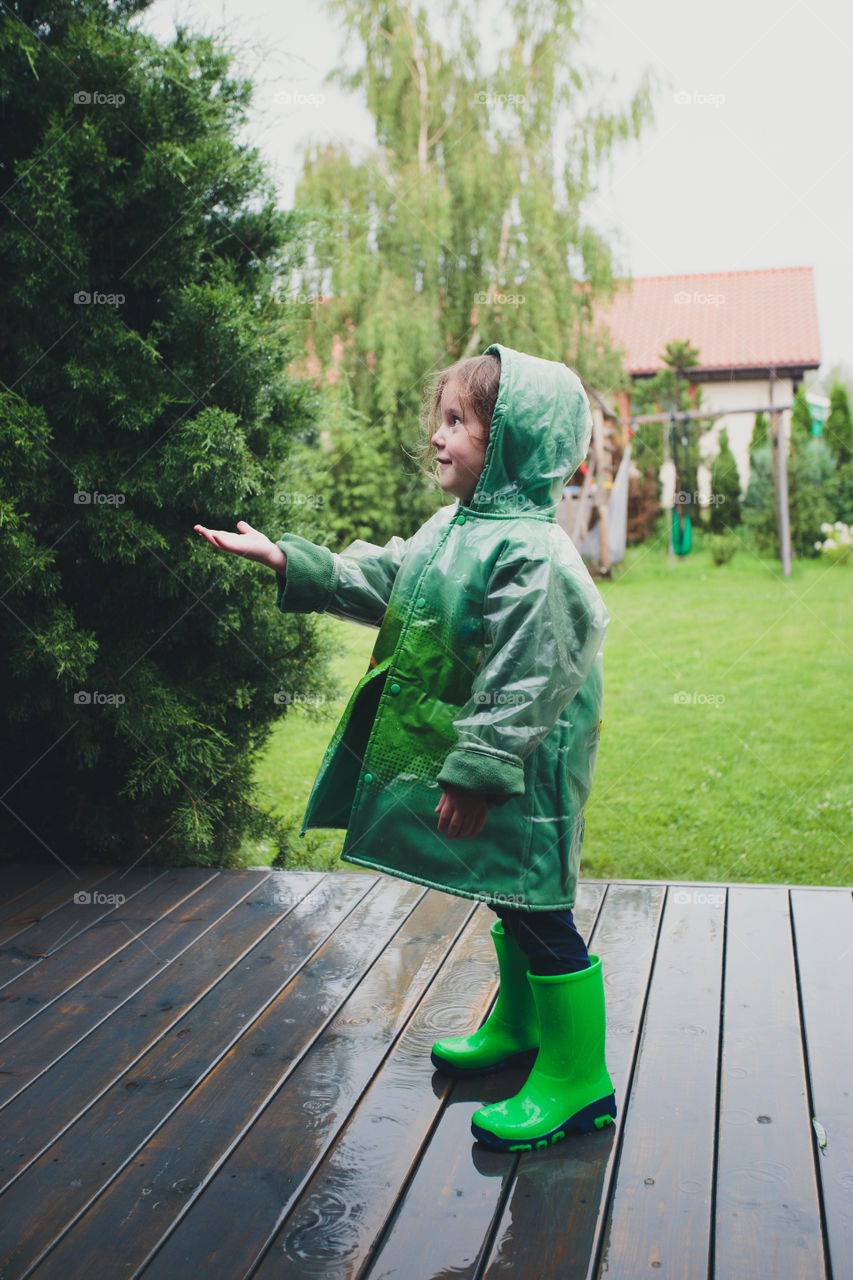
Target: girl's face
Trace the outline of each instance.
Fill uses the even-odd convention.
[[[463,419],[456,378],[446,383],[441,396],[441,422],[429,441],[436,449],[439,481],[444,492],[451,494],[467,504],[472,498],[482,471],[488,439],[488,430],[469,409]]]

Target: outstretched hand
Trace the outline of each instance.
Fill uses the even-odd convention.
[[[488,813],[488,805],[484,796],[479,793],[443,784],[443,794],[434,811],[439,813],[438,831],[446,830],[449,838],[478,835],[482,830]]]
[[[199,524],[194,525],[194,529],[215,547],[238,555],[265,565],[282,573],[286,570],[287,559],[285,553],[265,535],[256,530],[245,521],[237,521],[238,534],[222,530],[210,530]]]

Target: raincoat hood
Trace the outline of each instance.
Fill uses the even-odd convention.
[[[592,421],[587,398],[579,377],[563,363],[534,357],[494,343],[483,354],[496,354],[501,360],[500,383],[483,470],[467,510],[502,516],[539,514],[551,518],[562,495],[562,486],[587,454],[592,430]]]

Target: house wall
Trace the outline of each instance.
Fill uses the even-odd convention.
[[[700,505],[707,506],[710,498],[710,465],[717,451],[720,433],[725,427],[738,470],[742,491],[746,490],[749,474],[749,448],[755,421],[755,413],[734,413],[717,419],[712,427],[700,439],[701,456],[708,461],[700,464],[696,481]],[[702,388],[702,410],[717,411],[729,408],[768,406],[769,402],[769,379],[742,379],[744,380],[711,381],[691,384]],[[778,377],[774,386],[774,402],[779,405],[790,404],[793,400],[794,386],[792,377]],[[674,491],[674,470],[671,464],[664,464],[660,472],[663,487],[662,502],[663,507],[671,505]],[[790,430],[790,412],[783,415]]]
[[[708,458],[708,466],[701,467],[699,481],[700,493],[710,494],[710,463],[717,451],[719,435],[723,428],[727,428],[729,443],[735,458],[742,489],[747,487],[749,471],[749,447],[754,425],[754,414],[737,413],[720,418],[702,438],[702,456]],[[743,406],[763,406],[769,403],[769,379],[752,379],[701,383],[703,409],[721,410]],[[776,404],[791,404],[794,393],[793,379],[779,377],[774,383],[774,400]],[[789,426],[790,414],[784,414],[785,419]]]

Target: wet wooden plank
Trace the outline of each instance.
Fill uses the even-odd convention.
[[[53,1005],[49,1015],[16,1031],[0,1047],[0,1134],[5,1133],[3,1107],[47,1070],[53,1069],[61,1057],[83,1041],[98,1024],[113,1015],[188,949],[216,927],[223,928],[226,916],[243,901],[252,912],[274,910],[275,920],[323,879],[320,872],[300,872],[287,889],[274,879],[276,873],[259,869],[216,877],[193,895],[192,899],[152,927],[130,955],[120,957],[120,962],[96,970]],[[85,1072],[85,1056],[78,1064],[78,1080]]]
[[[493,1222],[509,1186],[518,1159],[512,1154],[492,1151],[475,1142],[470,1131],[471,1116],[483,1104],[499,1101],[522,1086],[526,1075],[517,1068],[502,1074],[452,1083],[446,1105],[406,1187],[364,1275],[366,1280],[404,1280],[412,1275],[413,1259],[423,1260],[424,1276],[474,1276],[481,1264]]]
[[[65,1276],[75,1266],[88,1273],[108,1246],[118,1251],[128,1267],[139,1268],[195,1198],[194,1194],[263,1113],[340,1007],[353,992],[392,934],[425,894],[421,886],[385,879],[361,899],[305,966],[247,1026],[203,1080],[144,1142],[132,1150],[132,1134],[122,1143],[134,1156],[34,1273],[42,1280]],[[266,1132],[260,1143],[275,1172],[279,1166],[278,1154],[303,1138],[311,1113],[298,1107],[294,1116],[289,1095],[287,1110],[294,1131],[290,1135]],[[310,1102],[320,1116],[331,1106],[338,1090],[346,1091],[351,1076],[335,1070],[319,1077],[315,1065],[310,1071],[312,1083]],[[204,1231],[200,1242],[208,1262],[224,1274],[234,1274],[225,1256],[233,1241],[231,1230],[211,1248],[211,1231]],[[223,1189],[227,1198],[214,1214],[215,1229],[232,1218],[234,1181],[226,1175]]]
[[[792,887],[791,898],[807,1060],[813,1114],[825,1132],[825,1145],[821,1150],[817,1133],[812,1129],[814,1161],[820,1183],[831,1272],[834,1278],[849,1276],[853,1254],[853,1017],[853,896],[833,889],[810,893]]]
[[[306,958],[373,882],[368,877],[325,878],[294,907],[282,890],[273,901],[265,896],[244,898],[203,936],[202,945],[188,948],[173,963],[3,1109],[0,1136],[0,1185],[17,1176],[40,1156],[42,1170],[61,1156],[49,1146],[68,1125],[67,1140],[73,1144],[82,1130],[79,1118],[100,1101],[112,1087],[113,1127],[98,1139],[106,1158],[102,1169],[113,1171],[125,1156],[111,1139],[150,1103],[155,1110],[160,1098],[167,1109],[176,1102],[186,1078],[181,1072],[192,1057],[200,1072],[214,1060],[203,1057],[208,1050],[213,1056],[238,1032],[242,1018],[231,1024],[228,1001],[244,990],[248,1009],[254,1008],[266,989],[298,971]],[[148,1054],[166,1054],[160,1077],[144,1087],[131,1071]],[[40,1185],[38,1170],[32,1172],[29,1185]],[[199,1018],[195,1038],[188,1031],[194,1018]],[[89,1126],[97,1118],[89,1114]]]
[[[67,946],[83,933],[113,913],[118,906],[130,901],[163,876],[165,871],[152,872],[143,868],[110,874],[90,887],[75,889],[70,901],[65,902],[43,919],[38,920],[8,939],[0,952],[0,989],[40,963],[43,958]]]
[[[142,1273],[148,1280],[171,1279],[177,1270],[208,1271],[214,1267],[227,1275],[247,1275],[331,1144],[407,1022],[445,956],[448,940],[472,912],[473,903],[428,891],[368,972],[248,1133],[231,1152],[182,1224]],[[226,1236],[218,1226],[225,1218],[232,1224]]]
[[[595,1134],[573,1135],[550,1149],[521,1156],[484,1273],[484,1280],[527,1280],[533,1267],[538,1280],[585,1280],[598,1248],[609,1192],[615,1173],[619,1126],[623,1123],[649,978],[664,902],[664,888],[657,886],[610,884],[589,947],[601,957],[605,984],[607,1029],[606,1052],[608,1068],[613,1080],[618,1112],[616,1127]]]
[[[129,900],[109,912],[66,944],[23,972],[0,989],[0,1040],[42,1014],[49,1006],[103,966],[113,965],[113,971],[123,971],[125,961],[143,939],[148,947],[147,935],[163,917],[175,911],[203,886],[218,877],[218,871],[202,868],[183,868],[165,873],[151,882]]]
[[[823,1280],[826,1275],[808,1106],[788,892],[781,888],[735,888],[728,890],[722,1060],[716,1196],[715,1274],[728,1280],[752,1280],[765,1274],[777,1280]]]
[[[13,938],[17,940],[20,935],[34,924],[47,920],[49,916],[72,903],[75,892],[91,891],[101,886],[106,879],[118,873],[114,868],[100,864],[73,867],[70,871],[62,869],[44,885],[38,885],[14,901],[8,914],[3,912],[0,924],[0,956]]]
[[[348,873],[372,894],[384,882],[392,905],[404,891],[420,901],[394,933],[384,907],[359,934],[364,951],[337,1006],[322,1003],[346,962],[322,973],[321,956],[344,958],[355,907],[312,948],[307,903],[289,918],[296,876],[312,876],[319,904],[349,875],[257,871],[221,873],[155,921],[154,896],[204,869],[168,872],[122,908],[141,933],[132,946],[117,946],[118,909],[57,940],[35,967],[0,991],[0,1025],[17,1027],[0,1046],[0,1183],[11,1177],[0,1205],[0,1274],[13,1280],[35,1262],[34,1280],[57,1280],[61,1273],[165,1279],[203,1269],[214,1275],[362,1280],[420,1275],[475,1280],[663,1276],[837,1280],[853,1251],[853,1036],[847,1014],[853,993],[853,897],[839,889],[732,886],[723,935],[724,886],[598,881],[607,892],[590,945],[604,960],[608,1017],[608,1060],[621,1113],[614,1129],[518,1157],[486,1151],[469,1134],[471,1112],[521,1086],[523,1072],[464,1085],[433,1073],[427,1055],[435,1037],[479,1023],[494,993],[496,970],[488,934],[493,914],[470,903],[392,880]],[[80,881],[50,874],[43,899],[23,879],[7,920],[20,933],[69,910]],[[666,899],[641,1031],[637,1028],[651,941],[663,893]],[[826,1154],[820,1153],[811,1125],[812,1108],[827,1132]],[[293,1013],[287,986],[302,989]],[[38,1016],[20,1016],[24,996]],[[99,867],[97,885],[118,869]]]
[[[122,1170],[145,1177],[145,1156],[138,1153],[158,1127],[174,1113],[241,1038],[285,986],[304,968],[305,961],[376,884],[368,877],[344,876],[323,881],[317,892],[326,900],[312,904],[312,893],[237,964],[119,1080],[5,1191],[0,1229],[0,1254],[7,1252],[12,1266],[37,1264],[37,1275],[92,1274],[116,1253],[116,1239],[122,1226],[133,1227],[110,1213],[104,1226],[101,1219],[83,1216],[74,1237],[73,1258],[68,1259],[66,1231],[97,1200]],[[289,1032],[280,1049],[282,1059],[302,1051],[300,1035]],[[246,1087],[251,1088],[254,1069],[241,1061]],[[170,1180],[156,1191],[176,1194]],[[239,1113],[239,1099],[233,1093],[227,1101]],[[207,1124],[203,1111],[194,1118],[199,1126]],[[96,1227],[94,1244],[87,1228],[92,1221]],[[299,1031],[310,1037],[310,1027]]]
[[[152,927],[130,955],[123,955],[118,963],[98,968],[52,1006],[49,1016],[15,1031],[0,1047],[0,1109],[89,1034],[97,1025],[109,1017],[159,973],[163,972],[180,954],[217,925],[241,901],[259,902],[262,896],[272,902],[275,895],[281,896],[280,886],[270,887],[271,872],[258,870],[217,876],[196,892],[190,900]],[[321,879],[320,873],[310,873],[302,890],[294,885],[288,894],[303,895]],[[0,1134],[7,1118],[0,1110]],[[285,900],[277,904],[285,908]]]
[[[495,1217],[499,1214],[518,1159],[510,1154],[489,1151],[474,1141],[470,1128],[471,1118],[480,1105],[510,1097],[522,1087],[527,1073],[520,1070],[453,1083],[447,1102],[418,1165],[399,1202],[368,1272],[371,1280],[388,1277],[410,1280],[413,1256],[417,1258],[425,1276],[473,1277],[482,1263]],[[580,884],[575,915],[578,928],[585,938],[590,934],[604,895],[603,886],[591,886]],[[496,982],[497,968],[491,941],[486,954]],[[441,1231],[435,1229],[436,1213],[441,1221]],[[478,1024],[469,1020],[468,1028]]]
[[[59,867],[59,863],[10,863],[0,862],[0,919],[4,919],[14,908],[14,904],[25,895],[46,887],[50,881],[56,877]]]
[[[612,1280],[631,1280],[654,1273],[661,1280],[700,1280],[709,1273],[724,924],[725,890],[700,884],[692,889],[668,890],[654,963],[631,1093],[623,1113],[618,1173],[605,1233],[601,1274]]]
[[[342,1132],[297,1196],[282,1202],[272,1244],[254,1277],[265,1280],[285,1274],[292,1280],[328,1275],[331,1269],[337,1280],[355,1280],[376,1242],[450,1092],[452,1080],[433,1071],[428,1055],[437,1036],[460,1032],[483,1019],[495,996],[495,965],[489,930],[495,916],[480,906],[455,940],[448,936],[447,922],[440,920],[442,964],[418,1008]]]

